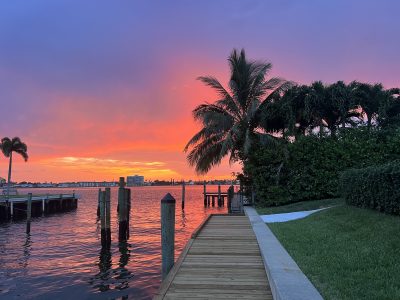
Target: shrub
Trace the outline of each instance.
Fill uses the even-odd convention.
[[[272,206],[285,203],[329,198],[338,196],[338,183],[339,177],[342,172],[351,168],[362,168],[390,162],[400,158],[400,130],[366,130],[361,128],[344,130],[336,137],[328,136],[321,138],[314,135],[302,136],[295,141],[287,144],[277,149],[262,147],[254,150],[250,158],[244,165],[244,174],[250,179],[254,186],[258,204],[264,206]]]
[[[339,186],[340,193],[347,203],[351,205],[373,209],[390,214],[400,215],[400,161],[395,161],[390,163],[378,166],[374,166],[361,169],[353,169],[343,172],[340,177]]]

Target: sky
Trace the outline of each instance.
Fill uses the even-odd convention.
[[[96,0],[0,0],[0,136],[19,136],[28,146],[29,159],[26,164],[19,156],[13,162],[13,179],[17,181],[42,181],[115,180],[120,176],[142,174],[147,179],[179,179],[232,178],[232,172],[240,172],[240,165],[231,166],[225,160],[205,176],[198,176],[188,164],[183,148],[200,127],[193,120],[191,112],[199,103],[216,101],[216,94],[196,80],[197,76],[214,75],[225,85],[229,77],[227,58],[233,48],[244,48],[249,58],[271,62],[273,66],[271,75],[306,84],[319,80],[329,83],[339,80],[349,81],[382,82],[386,88],[400,86],[400,1],[376,0],[282,0],[278,1],[234,0],[175,1],[129,0],[110,1]],[[7,177],[8,160],[0,156],[0,177]]]

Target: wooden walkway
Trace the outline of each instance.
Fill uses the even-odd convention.
[[[154,299],[273,299],[256,238],[248,219],[246,216],[212,215],[205,222],[192,236],[175,265],[163,282],[158,294]]]

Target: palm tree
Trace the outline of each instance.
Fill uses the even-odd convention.
[[[211,167],[219,164],[224,156],[230,155],[230,162],[247,160],[250,149],[255,142],[272,143],[275,138],[268,134],[259,126],[261,113],[270,101],[288,87],[289,83],[282,79],[274,77],[266,80],[267,75],[273,66],[269,63],[247,60],[244,49],[238,52],[235,48],[228,59],[231,73],[227,91],[215,77],[209,76],[197,78],[218,93],[219,99],[213,103],[205,103],[198,106],[193,110],[194,120],[201,122],[202,128],[189,141],[183,151],[190,151],[187,156],[189,164],[195,167],[197,173],[202,174],[207,173]]]
[[[300,86],[296,85],[287,90],[283,96],[281,101],[282,109],[285,120],[285,124],[290,135],[297,137],[300,135],[305,135],[306,131],[315,123],[311,116],[306,113],[306,98],[309,93],[310,89],[308,86],[304,85]]]
[[[324,127],[331,127],[329,123],[333,116],[332,106],[330,92],[328,88],[320,81],[316,81],[311,84],[309,91],[305,99],[305,103],[306,113],[310,119],[314,119],[314,126],[319,126],[319,134],[321,138],[323,135]]]
[[[4,155],[9,158],[8,182],[7,187],[7,204],[8,202],[10,190],[11,176],[12,164],[13,152],[15,152],[21,155],[24,159],[26,161],[28,160],[27,147],[27,145],[21,141],[19,137],[15,137],[11,139],[7,137],[3,137],[1,141],[1,149]]]
[[[373,85],[366,83],[354,83],[356,86],[356,90],[355,94],[357,99],[357,103],[362,110],[363,115],[365,115],[367,119],[367,126],[369,130],[372,125],[372,121],[377,118],[381,106],[386,104],[390,95],[383,88],[382,84],[373,84]]]
[[[354,82],[348,85],[347,85],[342,81],[338,81],[330,86],[331,93],[334,109],[336,112],[337,117],[335,125],[345,128],[346,124],[350,123],[351,124],[355,122],[351,118],[359,118],[360,114],[356,111],[357,107],[355,102],[356,96],[355,97],[356,89],[356,85]]]

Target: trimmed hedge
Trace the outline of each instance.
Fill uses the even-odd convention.
[[[386,213],[396,215],[400,215],[400,161],[395,161],[387,164],[360,169],[351,169],[346,171],[341,174],[339,184],[339,191],[348,204],[355,206],[374,209]]]
[[[244,165],[244,176],[255,189],[257,205],[261,207],[276,206],[296,202],[338,197],[338,187],[339,177],[342,172],[354,168],[361,168],[379,165],[400,160],[400,129],[392,130],[368,130],[364,128],[342,130],[336,137],[327,136],[322,138],[314,135],[302,136],[295,141],[277,148],[264,147],[260,146],[252,151],[249,158]]]

